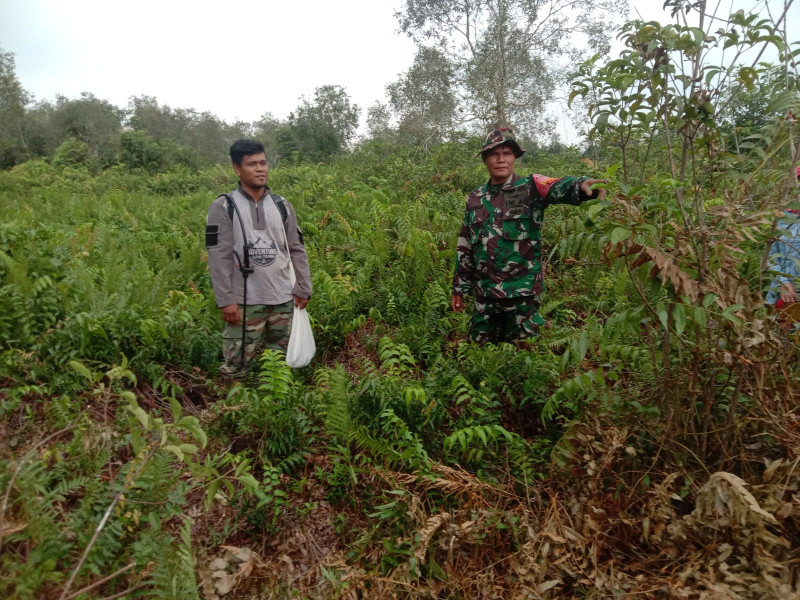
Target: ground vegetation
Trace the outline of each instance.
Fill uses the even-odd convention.
[[[476,346],[465,336],[468,316],[448,310],[457,234],[467,192],[487,176],[473,155],[480,139],[410,147],[379,137],[318,164],[288,159],[270,173],[271,186],[294,204],[308,249],[315,292],[309,307],[319,352],[309,368],[292,371],[275,352],[265,351],[251,380],[234,386],[218,378],[222,323],[210,285],[202,234],[207,207],[216,194],[236,185],[228,165],[203,165],[172,151],[181,143],[145,129],[118,132],[125,159],[109,165],[77,128],[51,158],[33,158],[0,173],[0,450],[0,596],[15,599],[186,598],[793,598],[800,592],[800,413],[798,409],[800,339],[762,299],[770,277],[764,258],[784,207],[797,208],[798,110],[797,45],[786,42],[781,13],[764,20],[741,13],[705,29],[632,21],[623,31],[626,49],[617,60],[583,62],[573,78],[573,95],[592,111],[590,150],[536,147],[517,164],[519,173],[585,174],[610,180],[608,198],[573,208],[548,208],[544,231],[547,288],[540,311],[547,322],[538,338],[518,345]],[[741,64],[746,47],[769,44],[781,53],[778,65]],[[705,61],[710,44],[725,45],[737,58],[726,64]],[[765,106],[745,97],[755,89],[769,91]],[[677,11],[705,10],[705,4],[674,2]],[[282,126],[266,114],[260,126],[280,133]]]

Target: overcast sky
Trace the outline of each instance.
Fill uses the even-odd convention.
[[[385,86],[412,65],[414,44],[399,32],[394,14],[403,0],[258,0],[244,1],[193,0],[0,0],[0,47],[15,54],[17,75],[23,87],[40,100],[53,100],[57,94],[75,98],[84,90],[124,108],[130,96],[149,95],[171,106],[208,111],[228,121],[254,121],[267,111],[282,119],[297,106],[300,95],[311,97],[316,87],[327,84],[342,85],[363,112],[378,99],[383,100]],[[631,0],[633,18],[636,10],[646,19],[671,20],[662,11],[663,0]],[[800,2],[790,10],[789,32],[800,29]],[[763,3],[726,0],[726,4],[747,8]],[[562,125],[560,133],[564,136],[567,125]]]

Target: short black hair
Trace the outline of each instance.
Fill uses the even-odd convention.
[[[265,153],[264,145],[259,141],[251,139],[238,139],[230,146],[230,155],[233,164],[241,165],[243,157],[245,156]]]

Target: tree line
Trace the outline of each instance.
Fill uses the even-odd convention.
[[[489,128],[513,122],[525,137],[552,131],[553,119],[547,118],[545,108],[568,71],[557,60],[566,57],[572,65],[588,51],[608,53],[609,18],[627,12],[627,0],[579,1],[545,0],[471,0],[455,3],[439,0],[406,0],[396,15],[401,32],[413,39],[419,47],[411,67],[386,86],[386,98],[367,109],[367,139],[407,146],[417,146],[463,138],[464,134],[482,134]],[[85,91],[77,99],[58,95],[54,101],[37,101],[20,83],[15,72],[14,54],[0,50],[0,168],[7,168],[33,158],[48,157],[61,164],[88,164],[101,169],[117,163],[154,172],[179,163],[193,167],[225,161],[230,143],[240,137],[254,137],[264,141],[271,161],[319,162],[353,148],[362,111],[339,84],[318,86],[311,98],[300,97],[298,106],[284,119],[266,112],[257,121],[228,123],[207,111],[171,107],[148,95],[133,96],[123,108]]]
[[[386,86],[384,101],[377,101],[366,110],[366,135],[357,135],[362,112],[341,85],[318,86],[312,97],[300,97],[297,107],[284,119],[265,112],[257,121],[228,123],[208,111],[171,107],[148,95],[132,96],[124,108],[84,91],[77,99],[59,95],[52,101],[36,101],[16,77],[14,55],[0,49],[0,168],[8,168],[34,158],[50,158],[54,164],[102,169],[117,164],[154,173],[179,165],[195,168],[227,161],[230,142],[241,137],[255,137],[265,143],[270,164],[326,161],[353,149],[358,143],[373,142],[394,147],[423,147],[447,141],[460,141],[499,126],[512,124],[529,149],[565,150],[554,130],[555,120],[546,109],[571,82],[574,126],[587,142],[584,154],[596,162],[625,162],[636,145],[651,146],[649,135],[640,139],[625,129],[627,116],[601,111],[599,120],[592,113],[591,81],[600,66],[617,64],[608,57],[616,17],[627,13],[627,0],[606,0],[602,2],[545,0],[471,0],[455,3],[444,0],[405,0],[396,16],[400,30],[419,46],[411,67]],[[739,153],[748,147],[747,137],[762,130],[766,122],[781,116],[783,107],[769,101],[787,87],[785,67],[758,68],[740,67],[740,76],[717,92],[725,99],[715,117],[720,125],[724,148]]]
[[[124,108],[84,91],[77,99],[58,95],[55,100],[34,102],[31,94],[23,88],[16,76],[13,54],[0,50],[0,168],[8,168],[31,159],[46,157],[63,166],[88,166],[100,170],[118,164],[151,172],[159,172],[173,166],[201,167],[226,161],[229,147],[233,140],[243,137],[255,137],[266,141],[273,164],[280,159],[318,161],[343,152],[353,140],[358,123],[359,110],[341,86],[327,85],[317,88],[312,99],[301,98],[300,105],[283,121],[266,114],[254,122],[226,122],[210,112],[186,108],[177,108],[161,103],[153,96],[133,96]]]

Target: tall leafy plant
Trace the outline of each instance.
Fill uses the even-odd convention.
[[[723,21],[708,12],[707,2],[667,1],[679,24],[633,21],[626,24],[621,35],[627,47],[616,60],[600,67],[596,58],[584,64],[574,79],[572,96],[588,100],[596,135],[604,135],[621,149],[621,173],[614,167],[606,173],[620,191],[614,200],[590,207],[589,217],[602,224],[602,232],[583,248],[606,260],[617,275],[630,280],[640,302],[608,319],[599,334],[599,345],[628,344],[637,339],[647,348],[657,384],[652,398],[661,415],[662,434],[704,460],[732,461],[732,442],[742,439],[743,418],[758,405],[772,412],[775,395],[783,387],[798,349],[782,340],[763,306],[760,265],[771,235],[770,222],[783,206],[794,179],[788,176],[798,157],[797,126],[793,117],[800,103],[794,60],[800,49],[785,44],[785,12],[770,19],[739,11]],[[731,90],[751,87],[762,77],[774,77],[774,69],[757,62],[766,47],[779,51],[784,70],[784,89],[774,91],[768,103],[780,116],[746,142],[749,153],[737,157],[721,151],[722,129],[721,109],[732,101]],[[664,147],[665,167],[651,174],[635,172],[629,151],[633,140],[648,140],[638,159],[647,162],[650,145]],[[569,394],[589,395],[603,389],[614,368],[606,366],[569,381]],[[741,64],[751,50],[758,55],[751,66]]]

